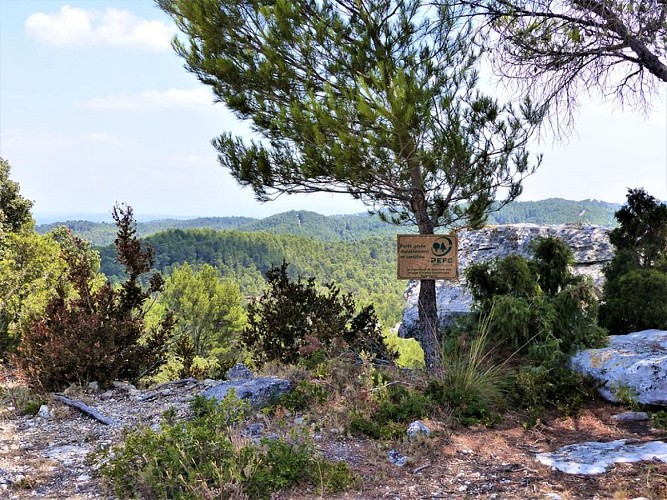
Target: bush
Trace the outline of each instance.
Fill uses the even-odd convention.
[[[617,280],[617,291],[606,298],[605,310],[602,319],[612,333],[628,333],[652,328],[667,329],[667,273],[654,269],[636,269],[623,273]]]
[[[310,355],[322,349],[327,350],[336,349],[340,351],[348,349],[358,353],[365,352],[380,359],[392,360],[396,357],[385,345],[380,326],[372,306],[367,307],[356,313],[356,306],[350,294],[342,295],[335,284],[326,284],[324,293],[318,292],[313,277],[304,282],[300,279],[291,282],[287,274],[288,264],[284,263],[280,266],[270,269],[266,274],[269,288],[259,300],[250,304],[248,308],[248,325],[241,334],[241,342],[252,354],[254,362],[259,366],[270,361],[277,361],[288,364],[296,363],[300,357]]]
[[[579,348],[600,346],[607,332],[597,326],[598,303],[591,282],[585,278],[572,276],[567,266],[572,262],[572,253],[563,241],[553,238],[539,238],[533,245],[535,256],[530,262],[517,254],[490,262],[470,265],[465,274],[477,308],[483,316],[488,316],[490,340],[504,344],[520,352],[537,351],[535,344],[547,342],[552,348],[555,340],[560,351],[568,353]]]
[[[512,349],[513,365],[519,364],[510,378],[509,397],[512,404],[527,409],[531,424],[547,409],[555,407],[567,413],[573,413],[591,393],[582,377],[566,369],[569,355],[578,349],[603,346],[607,332],[597,325],[598,302],[590,279],[571,275],[568,267],[572,261],[572,253],[565,243],[554,238],[540,238],[533,245],[534,257],[530,262],[517,255],[489,263],[473,264],[466,273],[478,309],[487,322],[489,340]],[[463,418],[484,418],[492,407],[475,391],[450,383],[435,388],[455,411],[463,412]],[[500,383],[484,384],[477,382],[471,387],[498,387]]]
[[[642,190],[629,190],[626,204],[616,212],[615,216],[620,226],[610,232],[609,237],[615,248],[614,258],[605,270],[604,302],[600,310],[600,322],[613,334],[623,334],[646,329],[667,327],[667,236],[667,207]]]
[[[433,410],[434,406],[430,398],[421,391],[407,388],[397,384],[393,384],[377,388],[375,392],[376,396],[375,405],[368,414],[357,412],[353,414],[348,427],[351,434],[364,435],[376,439],[387,439],[398,438],[406,433],[406,424],[418,419],[427,417]]]
[[[114,207],[113,215],[119,229],[116,244],[119,261],[127,267],[128,279],[116,290],[108,283],[95,290],[95,275],[83,241],[73,236],[72,245],[63,247],[63,257],[68,266],[68,277],[78,296],[69,300],[64,290],[57,290],[57,295],[48,303],[44,316],[32,321],[24,332],[19,350],[19,360],[32,385],[48,390],[58,390],[73,383],[84,384],[94,379],[104,386],[117,379],[136,380],[142,376],[155,372],[164,361],[168,336],[173,326],[173,319],[168,315],[158,328],[146,337],[144,326],[144,304],[148,298],[162,288],[162,278],[158,273],[151,276],[149,285],[145,290],[139,283],[139,278],[150,270],[153,260],[152,249],[143,250],[136,237],[131,208]]]
[[[159,432],[148,428],[132,431],[126,437],[124,445],[114,448],[109,459],[101,468],[102,474],[111,480],[115,494],[122,498],[161,498],[184,499],[215,498],[237,498],[242,494],[252,498],[269,498],[273,492],[298,484],[309,483],[319,486],[323,491],[334,492],[348,488],[355,480],[347,464],[341,462],[333,463],[320,458],[313,444],[301,437],[265,439],[257,446],[239,436],[239,426],[248,412],[248,403],[237,398],[231,391],[219,404],[201,397],[193,403],[194,419],[188,422],[172,423],[164,421]]]
[[[528,425],[532,426],[550,408],[555,408],[567,416],[575,415],[584,402],[596,397],[592,384],[581,375],[568,369],[566,359],[562,359],[562,366],[549,366],[548,362],[536,366],[524,365],[515,371],[511,387],[512,403],[526,410],[528,414]]]

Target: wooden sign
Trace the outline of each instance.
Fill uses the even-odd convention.
[[[456,279],[458,275],[458,241],[456,235],[397,235],[397,271],[398,279]]]

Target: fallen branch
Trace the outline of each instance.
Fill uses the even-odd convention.
[[[420,466],[414,469],[412,473],[415,474],[416,474],[427,468],[431,466],[430,462]]]
[[[159,385],[152,389],[151,393],[148,394],[137,399],[139,402],[152,401],[163,395],[160,391],[165,388],[185,386],[190,384],[194,384],[199,385],[200,383],[197,379],[191,378],[184,378],[186,379],[181,379],[164,383]]]
[[[88,406],[80,401],[74,400],[61,395],[56,395],[53,396],[55,400],[59,401],[68,406],[73,407],[79,410],[85,414],[93,418],[106,425],[110,425],[111,426],[115,425],[113,420],[101,414],[96,410]]]
[[[178,387],[184,385],[193,384],[197,384],[200,382],[194,378],[186,378],[167,382],[161,384],[153,388],[152,390],[155,391],[168,387]]]

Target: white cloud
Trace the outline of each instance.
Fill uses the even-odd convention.
[[[207,156],[209,157],[196,154],[179,154],[173,156],[168,159],[174,163],[190,165],[192,166],[205,165],[215,165],[215,156],[213,155]]]
[[[194,89],[186,89],[148,90],[134,95],[126,94],[93,98],[86,101],[78,102],[76,106],[95,109],[128,110],[142,110],[172,108],[211,108],[213,101],[212,95],[206,87]]]
[[[153,21],[145,20],[136,16],[127,10],[115,9],[110,8],[104,11],[92,10],[86,10],[65,5],[58,13],[50,14],[40,12],[30,15],[26,21],[25,26],[28,35],[41,42],[58,47],[78,47],[94,45],[103,45],[146,49],[153,50],[169,50],[171,39],[175,33],[175,28],[160,21]]]
[[[3,149],[13,152],[27,152],[37,150],[44,152],[50,152],[66,150],[78,146],[89,144],[101,144],[119,146],[125,143],[119,138],[111,134],[100,132],[94,132],[85,134],[71,135],[64,135],[47,130],[38,130],[40,131],[20,132],[10,133],[7,137],[3,139]]]

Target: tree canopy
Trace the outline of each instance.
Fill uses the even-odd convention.
[[[157,0],[158,5],[173,18],[188,40],[174,39],[174,46],[189,70],[240,118],[251,121],[260,138],[249,143],[228,133],[213,140],[221,164],[243,185],[251,186],[259,200],[269,200],[282,193],[345,192],[373,207],[389,208],[394,222],[417,224],[420,234],[432,234],[435,228],[481,223],[498,193],[506,200],[514,199],[521,191],[521,180],[533,170],[525,144],[544,114],[527,99],[518,106],[502,105],[477,90],[476,52],[469,41],[470,27],[446,5],[436,9],[429,1],[409,0],[354,1],[348,0]],[[425,279],[420,290],[420,338],[429,368],[439,363],[435,351],[435,283]]]
[[[11,167],[7,160],[0,158],[0,229],[5,232],[17,232],[27,224],[32,224],[31,209],[33,202],[21,196],[19,192],[20,188],[19,184],[9,178]]]
[[[597,89],[642,107],[648,104],[646,97],[662,83],[667,82],[667,0],[460,0],[487,19],[482,25],[494,34],[486,39],[495,69],[504,77],[512,79],[541,99],[546,98],[570,110],[582,91]]]
[[[229,280],[223,281],[215,268],[207,264],[202,265],[200,269],[196,270],[186,263],[174,269],[171,275],[166,278],[164,290],[159,299],[174,315],[177,320],[175,332],[191,337],[196,356],[208,355],[213,348],[228,345],[234,334],[240,332],[245,324],[245,315],[241,304],[243,299],[237,283]]]

